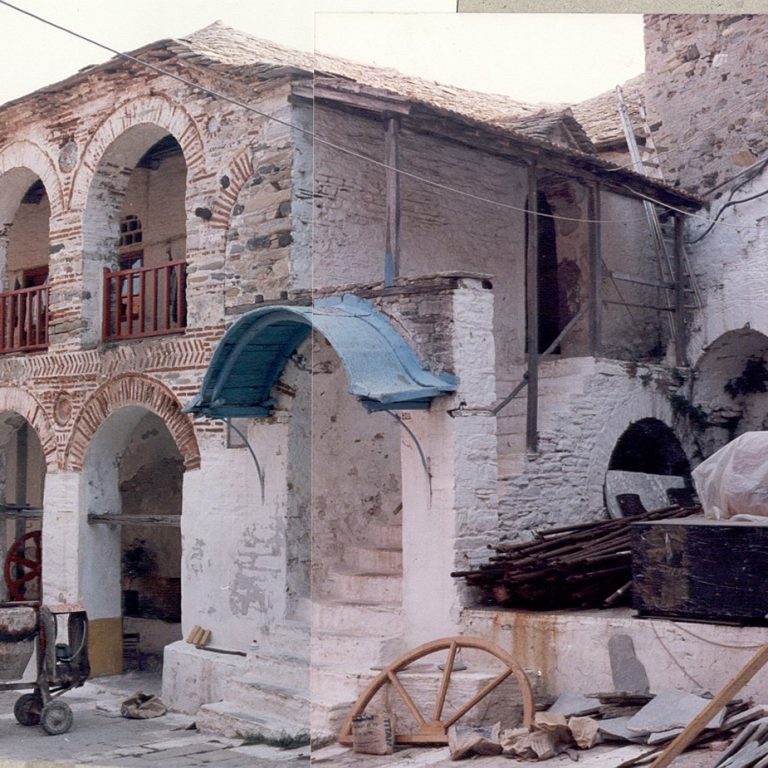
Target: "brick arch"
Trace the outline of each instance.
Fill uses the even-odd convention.
[[[185,469],[197,469],[200,465],[200,453],[191,419],[181,412],[180,403],[170,389],[153,378],[136,374],[127,374],[111,380],[100,387],[86,402],[76,420],[66,451],[65,467],[73,471],[81,471],[87,449],[95,433],[106,419],[120,408],[127,406],[139,406],[152,412],[162,419],[171,434],[184,461]]]
[[[77,170],[72,188],[70,205],[74,204],[76,195],[79,202],[84,203],[88,190],[102,158],[113,143],[130,128],[147,124],[156,125],[171,134],[180,143],[191,182],[205,175],[204,155],[205,149],[201,134],[194,120],[186,110],[165,95],[158,94],[125,101],[109,114],[93,132],[82,153],[82,159]]]
[[[41,403],[29,393],[21,389],[13,387],[0,387],[0,413],[12,412],[21,416],[30,424],[37,434],[44,455],[47,470],[52,471],[59,468],[58,454],[55,434],[52,422]]]
[[[0,149],[0,177],[14,169],[26,169],[37,175],[44,184],[51,208],[51,218],[61,215],[64,210],[64,199],[61,182],[53,159],[37,144],[26,139],[9,144]]]
[[[226,229],[229,225],[231,213],[238,196],[246,181],[254,175],[254,168],[251,148],[247,147],[234,158],[226,172],[230,182],[228,186],[220,191],[213,205],[213,213],[210,223],[211,227],[218,229]]]

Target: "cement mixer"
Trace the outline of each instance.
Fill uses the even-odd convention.
[[[45,732],[51,735],[65,734],[73,725],[73,713],[68,704],[58,698],[68,690],[83,685],[90,673],[87,646],[88,619],[84,608],[79,605],[41,605],[36,602],[0,603],[0,691],[32,689],[18,698],[14,707],[14,716],[21,725],[30,726],[40,724]],[[36,661],[36,674],[34,681],[26,682],[22,679],[34,652]],[[57,642],[60,629],[64,642]]]

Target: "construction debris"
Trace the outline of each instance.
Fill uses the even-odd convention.
[[[635,522],[688,517],[702,512],[700,507],[673,506],[624,518],[561,527],[535,532],[533,541],[514,544],[502,543],[494,547],[496,554],[476,570],[453,572],[451,576],[465,578],[468,584],[482,589],[482,603],[536,610],[552,610],[572,608],[592,608],[617,603],[626,598],[631,579],[630,525]]]
[[[480,756],[499,755],[502,751],[500,739],[500,722],[490,727],[477,727],[457,725],[451,726],[448,730],[448,744],[452,760],[458,760],[474,756]]]

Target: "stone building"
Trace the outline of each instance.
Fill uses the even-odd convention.
[[[601,516],[608,470],[685,475],[690,433],[671,428],[694,407],[683,396],[691,350],[704,345],[701,316],[685,308],[681,238],[667,266],[660,264],[649,233],[643,202],[664,205],[680,236],[683,216],[702,208],[698,196],[610,163],[570,110],[525,105],[265,43],[216,24],[182,40],[160,41],[133,53],[162,71],[114,59],[0,108],[0,278],[0,397],[6,549],[18,534],[42,529],[44,600],[83,602],[91,618],[90,654],[98,675],[122,670],[122,636],[138,633],[141,652],[163,658],[163,697],[170,706],[196,714],[199,727],[229,732],[298,733],[309,728],[311,698],[316,735],[330,731],[373,668],[420,642],[470,626],[462,615],[472,599],[449,574],[486,558],[488,542],[537,526]],[[184,641],[195,625],[212,631],[202,649]]]

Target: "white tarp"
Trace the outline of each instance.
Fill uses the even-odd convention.
[[[768,517],[768,432],[748,432],[735,439],[719,450],[693,470],[692,476],[706,517],[712,519],[728,519],[740,515]]]

